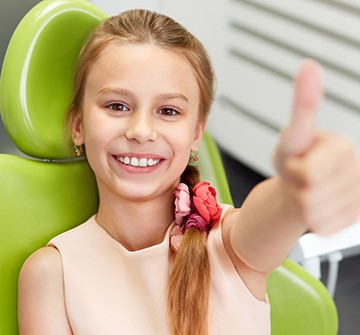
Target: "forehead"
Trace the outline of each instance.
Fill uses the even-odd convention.
[[[104,48],[99,57],[90,70],[87,80],[87,87],[92,90],[98,91],[107,86],[121,87],[137,91],[141,91],[145,90],[150,94],[158,94],[171,92],[175,92],[183,94],[191,101],[200,100],[199,88],[196,76],[194,70],[187,60],[177,52],[170,50],[151,44],[128,44],[112,43]]]

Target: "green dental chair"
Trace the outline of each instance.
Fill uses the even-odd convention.
[[[96,211],[98,200],[95,180],[85,160],[75,158],[73,149],[68,143],[64,125],[66,110],[71,98],[73,74],[77,58],[83,42],[89,33],[106,15],[86,0],[44,0],[32,9],[20,23],[11,40],[5,57],[0,80],[0,110],[3,122],[13,142],[24,154],[24,158],[0,153],[0,335],[18,335],[17,320],[17,281],[20,268],[27,257],[35,250],[45,245],[50,238],[82,222]],[[290,260],[286,260],[283,265],[272,273],[268,282],[268,291],[271,304],[272,335],[336,335],[338,327],[337,312],[333,301],[323,285]],[[209,180],[218,191],[220,201],[231,204],[232,200],[218,150],[210,135],[206,133],[200,151],[199,166],[203,180]]]

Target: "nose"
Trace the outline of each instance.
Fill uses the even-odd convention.
[[[157,133],[154,128],[153,120],[150,113],[144,110],[134,112],[130,117],[128,127],[126,131],[125,135],[128,140],[135,141],[139,143],[145,143],[149,141],[155,141],[157,137]]]

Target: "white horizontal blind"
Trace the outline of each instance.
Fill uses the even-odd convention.
[[[276,0],[231,0],[227,9],[226,52],[226,60],[224,64],[224,77],[215,106],[213,115],[209,123],[209,129],[221,146],[235,156],[265,175],[272,175],[271,154],[277,140],[280,130],[287,122],[291,108],[292,92],[292,81],[302,59],[309,57],[317,59],[322,65],[324,69],[325,96],[318,119],[318,125],[345,134],[352,139],[360,150],[360,3],[356,0],[294,0],[290,1]]]

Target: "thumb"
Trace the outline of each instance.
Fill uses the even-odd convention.
[[[285,130],[283,135],[280,141],[278,150],[280,151],[282,157],[303,155],[309,148],[315,140],[316,120],[318,106],[322,98],[323,94],[321,68],[314,60],[306,60],[302,65],[295,79],[294,88],[293,110],[290,119],[288,126]]]

